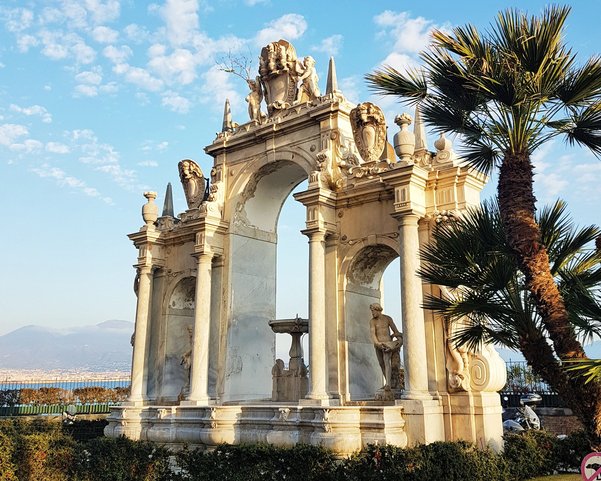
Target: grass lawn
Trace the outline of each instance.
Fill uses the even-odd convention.
[[[582,481],[582,478],[580,474],[557,474],[559,475],[544,476],[530,479],[529,481]]]

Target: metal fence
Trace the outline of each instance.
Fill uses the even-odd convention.
[[[59,379],[23,381],[0,380],[0,416],[51,414],[60,414],[68,409],[79,414],[93,414],[108,413],[111,407],[125,400],[129,393],[130,376],[88,379]],[[526,362],[507,361],[507,384],[500,393],[504,407],[517,407],[521,396],[530,393],[542,394],[542,407],[562,407],[562,401],[540,377],[536,376]]]
[[[23,381],[5,380],[0,382],[0,416],[59,414],[66,412],[73,414],[93,414],[108,413],[111,406],[117,405],[126,399],[129,393],[130,377],[120,377],[85,379],[54,379]]]
[[[520,397],[526,394],[533,393],[539,393],[542,397],[541,407],[563,407],[563,403],[561,399],[539,376],[535,375],[525,361],[506,361],[507,373],[507,382],[501,393],[502,402],[504,407],[516,407],[520,405]]]

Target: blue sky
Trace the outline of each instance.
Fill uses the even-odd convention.
[[[512,5],[500,1],[458,2],[404,2],[400,1],[294,2],[277,0],[163,0],[152,4],[130,0],[1,0],[0,5],[0,195],[5,218],[0,243],[4,256],[0,287],[0,335],[27,324],[60,327],[98,323],[110,319],[134,320],[135,300],[132,289],[136,252],[125,235],[141,227],[142,191],[158,190],[160,204],[167,181],[173,182],[176,212],[184,211],[185,202],[176,171],[179,159],[194,158],[207,173],[211,160],[202,150],[220,130],[225,97],[230,98],[234,121],[246,122],[245,82],[219,70],[215,62],[230,52],[255,59],[263,45],[283,37],[294,44],[299,55],[313,55],[324,90],[329,55],[335,56],[341,90],[353,102],[372,100],[382,106],[390,120],[405,109],[391,99],[373,98],[367,89],[362,75],[385,63],[398,67],[417,63],[417,53],[427,45],[429,30],[472,22],[479,27],[488,27],[497,11]],[[579,223],[599,222],[598,207],[601,203],[601,162],[582,150],[567,149],[558,141],[535,153],[537,196],[542,203],[563,196]],[[289,200],[280,221],[280,292],[278,316],[306,315],[306,280],[306,240],[297,231],[302,228],[304,213]],[[597,0],[576,1],[566,29],[567,40],[582,59],[599,52],[601,5]],[[393,293],[386,293],[387,310],[398,318],[398,303],[392,302],[397,274],[393,265],[387,273]],[[545,1],[521,1],[518,6],[535,14],[544,7]],[[493,192],[494,184],[485,190],[485,197]]]

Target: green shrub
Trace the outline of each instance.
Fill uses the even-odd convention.
[[[557,441],[556,450],[554,454],[556,465],[556,469],[560,471],[579,470],[583,458],[592,451],[589,439],[585,431],[578,431],[571,434],[565,438]]]
[[[556,436],[545,431],[537,431],[533,430],[514,434],[507,434],[504,436],[505,444],[503,455],[506,461],[511,479],[520,480],[551,474],[557,469],[557,462],[555,458],[557,451],[557,446],[559,441]]]
[[[280,448],[266,444],[256,444],[254,445],[221,445],[212,451],[192,450],[184,450],[176,454],[177,465],[183,470],[178,474],[173,476],[173,480],[206,481],[263,481],[267,480],[306,481],[327,481],[336,479],[336,467],[334,457],[331,453],[320,447],[300,444],[290,448]]]
[[[12,437],[0,431],[0,481],[18,481],[16,474],[16,468],[12,460],[15,449],[13,439]]]
[[[508,479],[503,458],[489,450],[479,450],[471,444],[466,442],[438,442],[427,445],[421,445],[411,448],[400,448],[393,446],[381,446],[371,445],[355,455],[342,462],[339,468],[341,479],[352,481],[374,480],[419,481],[426,479],[444,479],[448,481],[460,480],[481,481],[504,481]]]
[[[22,434],[18,439],[13,456],[13,463],[16,467],[17,479],[24,480],[64,481],[72,479],[75,447],[74,441],[68,437],[55,433]]]
[[[122,437],[120,438],[99,438],[93,439],[83,444],[78,451],[76,464],[77,479],[81,481],[156,481],[170,479],[169,459],[170,451],[149,442],[135,441]]]

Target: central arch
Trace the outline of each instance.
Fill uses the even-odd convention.
[[[283,204],[295,188],[308,177],[309,165],[302,155],[291,152],[276,161],[263,164],[252,173],[240,189],[233,215],[232,229],[229,235],[230,262],[229,283],[230,304],[226,346],[226,363],[223,381],[223,401],[270,399],[272,386],[271,373],[275,358],[275,336],[267,322],[276,317],[277,235],[278,220]],[[252,172],[254,167],[250,164],[245,171]]]

